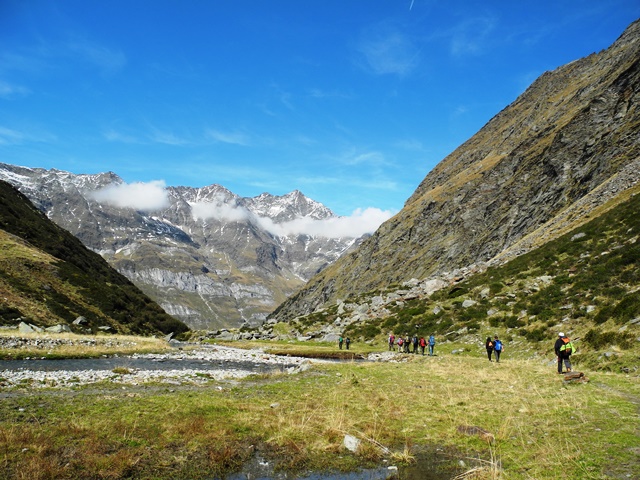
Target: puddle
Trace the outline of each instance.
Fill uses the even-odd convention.
[[[310,472],[294,474],[274,471],[274,464],[266,461],[255,455],[245,466],[242,472],[229,475],[223,480],[363,480],[450,480],[461,472],[445,471],[443,467],[446,460],[444,456],[435,451],[431,451],[416,455],[416,462],[408,466],[383,466],[371,469],[364,469],[353,472]],[[218,478],[209,480],[222,480]]]

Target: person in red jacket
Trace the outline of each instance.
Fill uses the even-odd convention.
[[[426,354],[425,353],[425,349],[427,344],[425,338],[420,336],[419,343],[421,350],[422,355]]]

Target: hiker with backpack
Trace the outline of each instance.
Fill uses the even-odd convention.
[[[429,356],[433,356],[434,354],[434,347],[436,343],[435,337],[433,333],[432,335],[430,335],[428,342],[429,352]]]
[[[492,340],[490,336],[488,336],[485,343],[485,346],[487,353],[488,358],[491,363],[492,361],[492,356],[494,349],[494,345]]]
[[[389,351],[393,351],[395,347],[395,337],[393,333],[390,333],[388,340]]]
[[[340,336],[338,340],[338,343],[339,349],[342,349],[344,340],[342,336]]]
[[[563,373],[563,362],[567,372],[572,372],[570,357],[574,350],[573,346],[569,338],[563,332],[559,332],[558,337],[555,343],[554,348],[556,354],[558,359],[558,373],[561,374]]]
[[[416,354],[418,353],[419,340],[417,335],[414,335],[412,339],[413,347],[413,353]]]
[[[498,363],[499,363],[501,354],[504,350],[504,348],[503,343],[499,340],[498,335],[494,336],[493,344],[493,348],[495,355],[497,364]]]
[[[422,355],[424,356],[425,352],[425,348],[427,344],[425,338],[420,336],[419,343],[421,350]]]
[[[402,336],[399,336],[397,340],[398,349],[398,353],[402,353],[403,349],[403,346],[404,340]]]

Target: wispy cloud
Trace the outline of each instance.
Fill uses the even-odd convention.
[[[20,145],[29,142],[51,142],[57,139],[55,135],[45,132],[41,132],[37,133],[21,131],[6,127],[0,126],[0,145]]]
[[[18,85],[14,85],[0,80],[0,98],[8,99],[19,96],[25,96],[31,93],[29,89],[25,87]]]
[[[335,90],[329,91],[323,90],[319,88],[313,88],[309,90],[309,94],[312,98],[323,99],[349,99],[353,98],[353,95]]]
[[[207,129],[205,132],[205,136],[210,139],[214,140],[216,142],[244,146],[248,146],[250,143],[249,137],[245,134],[240,132],[224,132],[214,129]]]
[[[22,143],[25,139],[25,135],[21,132],[15,130],[0,126],[0,145],[16,145]]]
[[[184,146],[189,145],[192,143],[189,139],[182,137],[178,136],[171,132],[162,131],[154,128],[149,138],[152,142],[157,143],[173,146]]]
[[[377,167],[388,166],[391,164],[387,160],[383,152],[374,150],[368,151],[363,151],[355,147],[345,150],[336,156],[329,158],[334,162],[340,165],[353,167],[354,166],[362,166]]]
[[[365,61],[365,67],[377,75],[392,74],[403,76],[414,70],[419,63],[419,50],[407,35],[398,30],[384,26],[377,26],[364,32],[357,46],[357,50]]]
[[[424,144],[420,140],[414,139],[402,139],[395,142],[394,145],[398,148],[408,151],[419,152],[424,152],[425,148]]]
[[[126,63],[126,56],[120,51],[108,48],[104,46],[84,41],[74,41],[67,44],[68,51],[73,56],[96,66],[105,73],[110,74],[114,73],[122,69]]]
[[[127,184],[110,185],[102,189],[89,193],[88,196],[98,202],[105,203],[122,208],[131,208],[137,210],[149,212],[158,210],[167,207],[169,203],[168,195],[166,190],[164,181],[153,181],[147,183],[139,182]]]
[[[131,144],[137,144],[141,143],[139,139],[131,135],[127,134],[110,129],[103,132],[103,137],[107,140],[113,142],[117,142]]]
[[[208,220],[215,220],[229,222],[249,222],[275,236],[304,235],[331,238],[357,238],[363,235],[372,233],[385,221],[393,215],[391,211],[385,211],[375,208],[357,209],[349,216],[333,217],[320,220],[307,217],[300,217],[287,222],[277,223],[267,217],[258,216],[246,208],[233,203],[228,203],[226,198],[221,197],[209,202],[191,203],[193,219]]]
[[[456,27],[452,32],[450,48],[452,54],[457,56],[466,55],[475,55],[482,54],[490,48],[488,44],[490,36],[496,25],[496,18],[487,16],[489,17],[479,17],[467,20]]]

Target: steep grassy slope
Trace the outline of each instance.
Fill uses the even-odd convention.
[[[181,322],[168,315],[128,280],[113,269],[97,254],[89,250],[76,238],[50,221],[21,194],[8,183],[0,181],[0,324],[7,325],[16,324],[23,320],[39,326],[49,326],[57,324],[70,324],[79,316],[85,317],[88,323],[82,327],[94,330],[101,326],[110,326],[115,332],[144,334],[178,332],[186,331],[187,327]]]
[[[639,178],[640,169],[640,21],[633,23],[611,48],[544,74],[512,104],[497,115],[473,137],[441,162],[423,181],[398,215],[388,221],[354,253],[344,257],[309,281],[299,293],[280,306],[273,316],[284,321],[309,313],[328,302],[369,291],[414,278],[421,279],[435,273],[491,260],[526,236],[553,222],[555,218],[589,197],[588,208],[576,210],[570,220],[577,223],[592,208],[605,203]],[[562,232],[554,229],[549,239]]]

